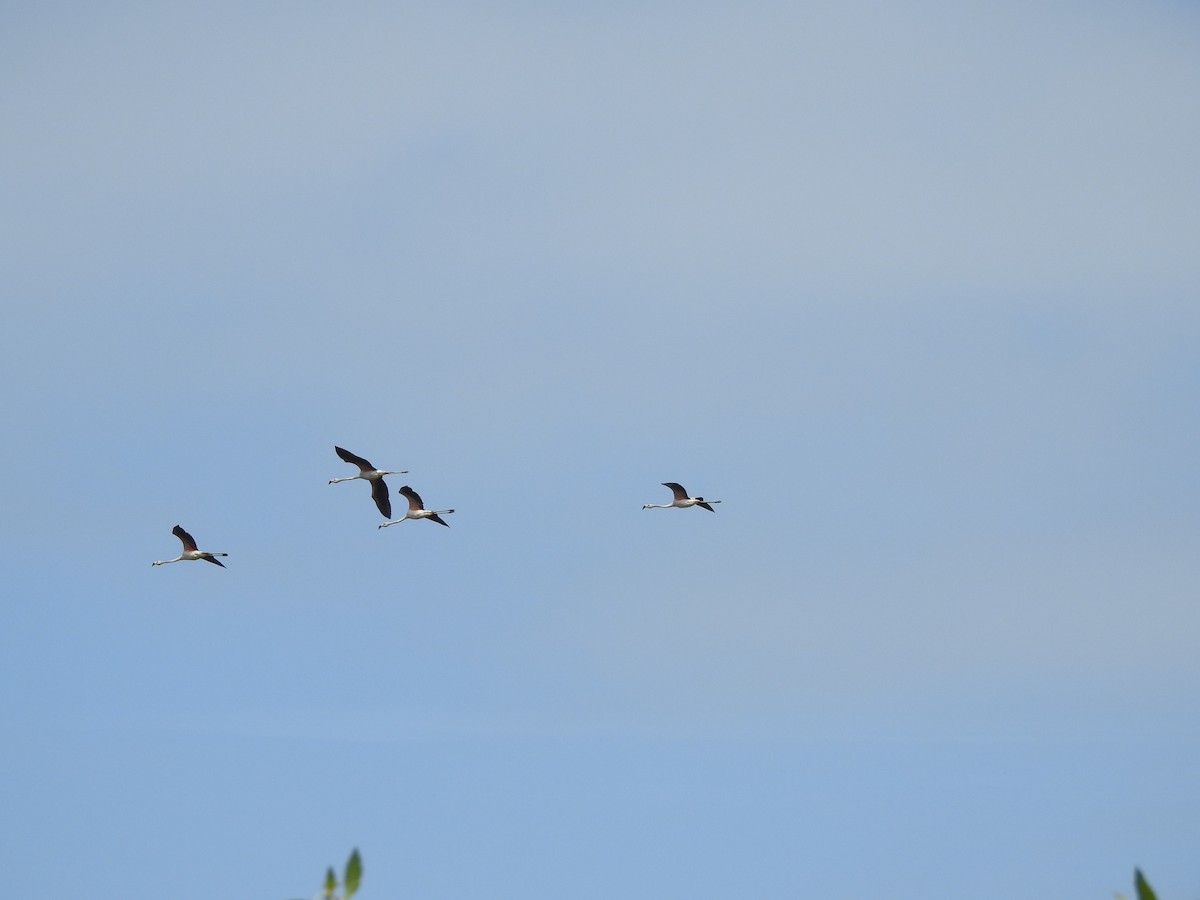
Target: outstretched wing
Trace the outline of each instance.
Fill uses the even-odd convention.
[[[215,564],[223,568],[226,566],[213,556],[209,555],[207,556],[202,556],[201,558],[207,561]]]
[[[387,519],[391,518],[392,507],[387,486],[383,478],[377,478],[371,482],[372,497],[381,514]]]
[[[193,537],[178,524],[172,529],[172,533],[180,540],[183,545],[185,552],[192,552],[197,549],[197,545]]]
[[[689,499],[686,491],[683,486],[677,483],[663,483],[663,485],[671,489],[676,500],[680,500]]]
[[[363,471],[369,471],[375,468],[370,462],[340,447],[335,446],[335,451],[340,458],[344,461],[357,466]]]
[[[442,519],[439,515],[435,513],[425,518],[429,520],[444,526],[449,527],[448,523]]]
[[[409,502],[409,508],[414,511],[419,510],[424,508],[422,499],[410,486],[406,485],[399,488],[399,492],[407,498]]]
[[[700,501],[696,505],[706,509],[712,512],[715,512],[715,509],[707,502]]]

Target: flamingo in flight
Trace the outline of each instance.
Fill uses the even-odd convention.
[[[335,446],[335,451],[342,460],[357,466],[360,470],[358,474],[340,478],[330,479],[329,484],[359,479],[367,480],[371,485],[372,497],[381,514],[386,518],[391,518],[391,503],[386,484],[383,480],[383,476],[393,474],[407,474],[407,470],[394,471],[377,469],[368,461],[351,453],[343,448]]]
[[[156,560],[151,564],[155,566],[182,561],[204,560],[224,568],[225,566],[215,557],[225,557],[229,554],[222,552],[214,552],[199,550],[193,537],[180,526],[176,525],[172,530],[173,534],[180,540],[183,546],[183,551],[179,557],[167,560]]]
[[[398,519],[380,524],[377,528],[383,528],[410,519],[427,519],[447,527],[450,526],[439,515],[454,513],[455,509],[433,510],[425,509],[421,497],[408,485],[400,487],[398,492],[408,499],[409,504],[404,516]]]
[[[720,503],[720,500],[711,500],[707,501],[702,497],[690,497],[686,489],[677,483],[662,483],[673,491],[673,501],[668,504],[644,504],[642,509],[659,508],[684,508],[699,506],[712,512],[716,512],[710,504]]]

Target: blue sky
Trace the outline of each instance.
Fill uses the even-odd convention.
[[[591,11],[552,4],[9,4],[0,33],[0,226],[4,234],[0,510],[5,601],[0,607],[2,870],[44,896],[301,897],[359,846],[365,897],[663,898],[1112,896],[1142,866],[1163,898],[1200,896],[1200,690],[1197,479],[1200,316],[1200,15],[1188,3],[922,3],[617,4]],[[352,470],[333,455],[335,443],[395,469],[435,507],[456,507],[449,530],[416,521],[382,531],[365,484],[326,484]],[[665,480],[723,502],[717,512],[640,509],[666,498]],[[229,564],[149,566],[178,553],[176,522]]]

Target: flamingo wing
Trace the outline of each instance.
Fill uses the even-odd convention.
[[[399,492],[407,498],[409,502],[409,508],[414,511],[423,509],[423,502],[420,496],[409,486],[405,485],[400,488]]]
[[[358,466],[361,471],[372,471],[375,467],[368,461],[340,447],[335,446],[335,451],[342,460],[348,463]]]
[[[371,482],[372,497],[378,509],[385,519],[390,519],[392,508],[387,486],[383,478],[377,478]]]
[[[185,552],[193,552],[197,550],[197,545],[193,537],[178,524],[172,529],[172,533],[180,540],[183,545]]]
[[[676,500],[680,500],[689,499],[688,495],[683,486],[677,483],[663,483],[663,485],[671,489]]]

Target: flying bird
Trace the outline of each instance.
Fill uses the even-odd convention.
[[[335,451],[342,460],[357,466],[360,470],[358,474],[340,478],[331,479],[328,484],[332,484],[357,479],[363,479],[370,482],[373,499],[381,514],[386,518],[391,518],[391,503],[386,484],[383,480],[383,476],[393,474],[407,474],[407,470],[394,471],[377,469],[368,461],[351,453],[343,448],[335,446]]]
[[[222,552],[214,552],[199,550],[193,537],[180,526],[176,525],[172,530],[173,534],[180,540],[183,546],[183,551],[179,557],[167,560],[156,560],[151,564],[155,566],[182,561],[204,560],[224,568],[225,566],[215,557],[225,557],[229,554]]]
[[[674,496],[672,502],[668,504],[644,504],[642,509],[661,508],[684,508],[699,506],[713,512],[715,511],[710,504],[720,503],[720,500],[711,500],[707,501],[702,497],[690,497],[685,489],[679,483],[664,483],[662,484],[672,490]]]
[[[400,487],[398,492],[408,499],[409,504],[404,516],[398,519],[380,524],[377,528],[383,528],[410,519],[427,519],[447,527],[448,523],[441,518],[439,514],[449,514],[455,512],[455,509],[433,510],[425,509],[421,497],[408,485]]]

